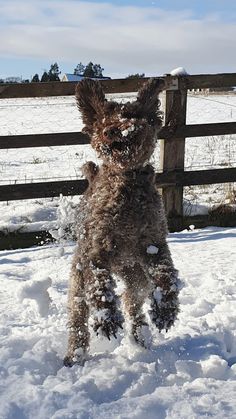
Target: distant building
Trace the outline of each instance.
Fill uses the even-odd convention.
[[[64,82],[78,82],[85,78],[87,78],[82,75],[77,75],[66,73],[62,76],[61,81]],[[96,77],[91,79],[95,80],[109,80],[112,78],[108,77]]]

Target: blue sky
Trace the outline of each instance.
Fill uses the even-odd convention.
[[[42,74],[45,69],[49,69],[51,63],[57,61],[62,73],[73,71],[77,63],[81,61],[86,64],[90,61],[101,64],[105,69],[104,74],[114,77],[123,77],[131,73],[144,72],[147,76],[166,73],[176,67],[183,66],[190,73],[236,72],[235,44],[236,36],[236,0],[117,0],[107,1],[92,0],[0,0],[0,77],[15,76],[30,78],[36,73]]]
[[[196,17],[202,17],[206,15],[206,14],[218,12],[222,14],[222,18],[231,19],[234,12],[234,17],[235,19],[236,9],[236,1],[232,0],[152,0],[111,0],[110,3],[121,6],[130,5],[144,7],[160,8],[164,10],[177,10],[175,11],[184,10],[191,10]],[[92,0],[92,2],[97,3],[102,3],[101,0]],[[85,2],[90,2],[90,0],[85,0]]]

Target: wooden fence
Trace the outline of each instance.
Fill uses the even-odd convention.
[[[193,171],[184,171],[185,138],[232,134],[236,134],[236,122],[186,125],[187,91],[191,89],[218,88],[236,86],[236,73],[229,74],[178,76],[180,77],[166,75],[169,87],[165,95],[165,118],[164,125],[159,135],[161,143],[161,166],[162,172],[157,175],[157,184],[162,190],[165,206],[171,229],[181,229],[191,221],[183,217],[183,186],[236,182],[236,168]],[[0,186],[0,201],[4,201],[59,196],[59,194],[68,195],[82,194],[87,186],[86,180],[70,180],[65,181],[4,185]],[[0,149],[72,145],[89,144],[89,137],[79,131],[71,133],[64,133],[6,136],[0,136]],[[0,84],[0,99],[9,98],[21,98],[74,95],[76,82],[52,82],[50,83],[8,84]],[[123,93],[137,91],[147,79],[137,79],[102,80],[105,93]],[[198,217],[199,225],[204,217]]]

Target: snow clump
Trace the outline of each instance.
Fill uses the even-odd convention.
[[[184,67],[179,67],[174,69],[169,73],[173,76],[184,76],[188,75],[188,74]]]
[[[157,254],[159,250],[156,246],[152,245],[149,245],[147,248],[146,252],[148,253],[146,254],[153,254],[151,255]]]
[[[48,277],[42,280],[31,280],[25,281],[21,288],[20,287],[20,292],[18,293],[18,297],[21,302],[25,299],[31,299],[35,301],[36,302],[39,313],[42,317],[46,317],[48,315],[49,307],[51,301],[49,296],[48,289],[52,285],[52,281],[50,277]]]
[[[135,130],[135,126],[133,125],[132,125],[127,128],[121,131],[122,135],[122,137],[127,137],[129,133],[134,131]]]

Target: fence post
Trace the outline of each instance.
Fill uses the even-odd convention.
[[[173,130],[173,135],[170,139],[161,140],[160,160],[161,166],[161,170],[164,172],[175,170],[184,171],[185,149],[185,138],[176,138],[174,135],[175,130],[179,127],[186,124],[187,89],[181,79],[177,77],[175,78],[167,76],[167,83],[170,77],[170,86],[165,93],[165,126],[167,126]],[[172,230],[179,230],[182,228],[183,220],[183,186],[168,186],[162,189],[163,199],[169,223],[169,228]]]

